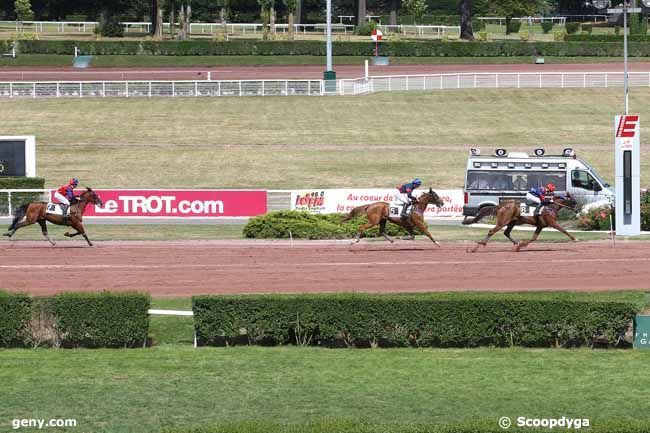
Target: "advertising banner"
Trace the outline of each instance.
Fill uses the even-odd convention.
[[[239,217],[251,217],[266,213],[267,209],[267,191],[237,190],[95,190],[104,203],[104,207],[89,206],[83,216],[96,217],[153,217],[186,218]],[[80,188],[76,194],[82,193]]]
[[[291,192],[291,210],[303,210],[318,214],[339,213],[347,213],[355,207],[379,201],[393,202],[395,189],[330,189],[296,190]],[[437,190],[436,192],[442,199],[445,205],[441,208],[430,205],[424,214],[425,218],[440,217],[462,217],[463,207],[463,190]],[[415,191],[416,196],[424,192]]]

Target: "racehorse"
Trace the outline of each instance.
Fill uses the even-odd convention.
[[[8,232],[5,233],[4,236],[12,237],[18,229],[38,222],[41,227],[43,235],[53,246],[56,243],[49,237],[46,224],[48,222],[58,225],[70,226],[77,231],[71,235],[68,231],[64,235],[70,238],[81,234],[85,239],[89,246],[94,246],[86,234],[82,222],[82,216],[88,204],[103,206],[103,202],[97,194],[91,188],[87,188],[70,207],[68,216],[64,217],[56,214],[48,214],[46,210],[47,203],[43,202],[32,202],[24,205],[16,209],[14,218]]]
[[[518,200],[509,200],[497,206],[493,205],[482,207],[474,218],[470,219],[466,218],[461,224],[467,225],[475,223],[488,216],[495,215],[497,221],[495,227],[490,230],[484,239],[478,241],[476,246],[468,252],[475,252],[481,245],[485,246],[491,237],[506,226],[504,234],[515,246],[515,251],[518,251],[532,242],[536,241],[543,228],[550,227],[554,228],[567,236],[573,241],[578,240],[558,224],[558,211],[564,207],[575,211],[576,199],[569,193],[565,194],[556,196],[551,204],[545,205],[538,218],[534,217],[522,216]],[[531,239],[519,242],[511,237],[510,234],[514,226],[525,224],[536,226],[536,231]]]
[[[387,240],[393,244],[394,240],[386,234],[385,230],[387,221],[405,228],[409,233],[411,241],[415,238],[414,228],[416,228],[430,239],[435,245],[440,246],[430,233],[424,221],[423,213],[429,204],[433,204],[439,207],[443,207],[443,202],[436,192],[430,188],[429,191],[419,196],[415,202],[409,215],[405,218],[390,216],[390,203],[386,202],[377,202],[370,204],[360,206],[355,208],[348,214],[343,217],[341,221],[345,222],[357,216],[366,214],[369,222],[360,226],[356,235],[351,244],[359,242],[362,235],[366,230],[379,224],[380,234]]]

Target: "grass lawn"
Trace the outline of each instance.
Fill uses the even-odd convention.
[[[589,418],[592,425],[615,418],[633,417],[648,420],[650,400],[639,398],[650,385],[650,377],[643,374],[650,360],[650,352],[625,350],[608,351],[576,350],[486,349],[455,350],[451,349],[335,350],[312,348],[266,348],[254,347],[193,349],[187,346],[167,345],[144,350],[0,350],[0,379],[3,385],[3,403],[0,407],[0,425],[7,426],[14,418],[76,418],[78,425],[73,431],[118,433],[135,432],[141,433],[158,432],[163,426],[209,424],[259,420],[298,424],[321,419],[363,420],[375,423],[453,423],[497,419],[502,416]]]
[[[497,147],[529,151],[538,146],[546,147],[548,153],[559,153],[563,147],[572,146],[609,181],[613,182],[612,122],[622,108],[622,91],[618,89],[574,89],[482,90],[383,93],[362,97],[299,97],[174,99],[38,100],[9,100],[0,104],[3,129],[16,135],[33,134],[37,137],[37,171],[52,188],[74,175],[92,187],[165,188],[217,187],[222,188],[328,188],[354,185],[361,187],[387,187],[417,175],[437,189],[462,187],[467,154],[470,147],[478,146],[487,151]],[[632,88],[630,94],[631,111],[643,113],[650,110],[650,88]],[[650,151],[642,151],[641,185],[649,183]]]
[[[177,240],[208,240],[243,239],[242,231],[244,224],[166,224],[162,225],[152,224],[133,225],[125,224],[86,224],[86,231],[91,240],[96,241],[125,240],[141,240],[154,241]],[[484,237],[488,230],[487,228],[475,228],[468,226],[430,224],[429,229],[438,241],[467,241],[478,240]],[[14,240],[43,240],[39,225],[34,225],[19,229],[14,236]],[[77,238],[71,239],[63,236],[63,233],[71,229],[48,224],[48,232],[56,241],[85,243],[85,239]],[[541,233],[539,241],[563,241],[567,239],[564,235],[551,229],[546,229]],[[609,238],[607,232],[585,233],[575,235],[581,240],[605,240]],[[522,238],[532,237],[532,231],[520,231],[515,228],[515,237]],[[508,241],[504,236],[496,235],[494,241]],[[650,239],[650,235],[635,237],[635,240]],[[564,226],[569,227],[573,226],[573,221],[564,221]],[[5,238],[1,238],[0,242],[10,242]],[[376,241],[384,242],[383,238]]]
[[[95,57],[91,64],[95,67],[183,67],[202,66],[206,67],[217,66],[301,65],[325,65],[325,58],[320,56],[168,56],[101,55]],[[533,63],[533,56],[519,56],[517,57],[391,57],[390,62],[394,65],[451,64],[510,64]],[[73,58],[72,54],[68,55],[42,54],[20,54],[16,59],[0,58],[0,67],[5,66],[72,66]],[[545,63],[587,63],[622,62],[620,57],[550,57],[545,57]],[[362,65],[364,61],[371,58],[360,56],[333,56],[333,65]],[[648,62],[649,58],[641,57],[630,57],[629,62]]]

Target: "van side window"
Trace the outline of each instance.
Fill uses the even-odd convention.
[[[597,183],[593,177],[588,172],[580,170],[573,170],[571,175],[572,183],[572,187],[577,188],[586,189],[584,190],[594,191],[595,187]]]

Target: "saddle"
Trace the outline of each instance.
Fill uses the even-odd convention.
[[[56,215],[60,216],[65,217],[69,216],[70,212],[70,207],[68,207],[66,214],[64,216],[63,211],[60,205],[61,204],[49,202],[46,207],[46,214]]]

